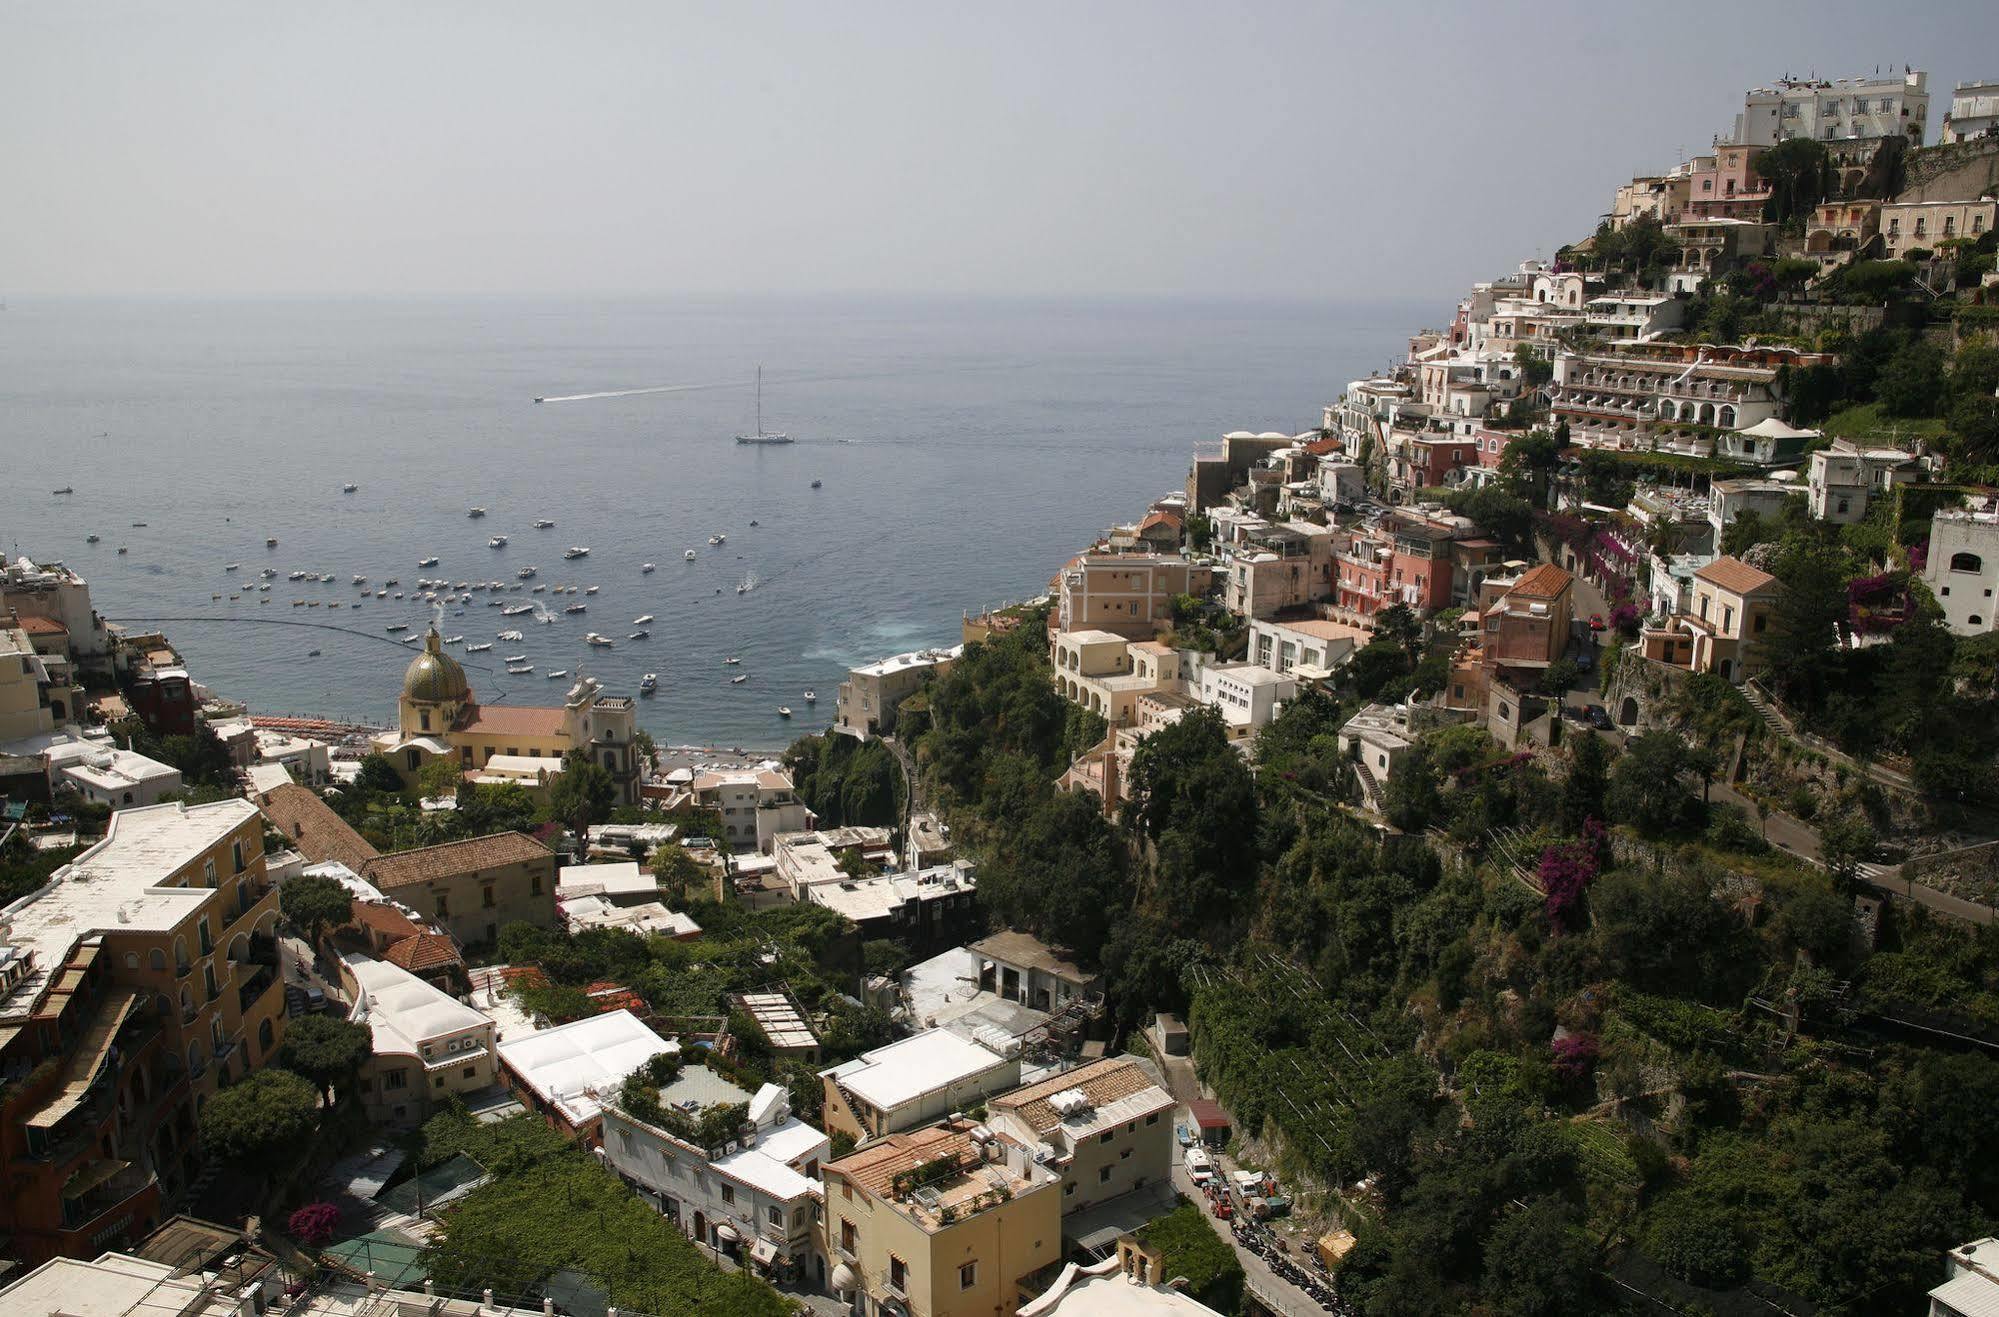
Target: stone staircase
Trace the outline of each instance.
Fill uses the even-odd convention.
[[[1363,807],[1377,813],[1383,812],[1384,796],[1382,787],[1370,768],[1363,760],[1357,758],[1351,761],[1356,773],[1361,789]]]
[[[1746,683],[1740,688],[1744,696],[1766,728],[1779,737],[1789,737],[1792,733],[1791,729],[1759,687],[1753,683]]]

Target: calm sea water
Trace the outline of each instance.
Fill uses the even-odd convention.
[[[14,300],[0,317],[0,544],[80,569],[106,617],[162,621],[201,681],[262,711],[387,719],[409,654],[384,628],[427,621],[427,605],[360,597],[350,577],[510,581],[531,563],[542,582],[600,586],[584,612],[545,626],[500,616],[482,591],[442,628],[475,644],[517,625],[525,640],[461,658],[481,700],[552,704],[567,686],[544,674],[585,669],[628,694],[646,671],[661,679],[642,721],[661,741],[776,746],[830,721],[839,678],[850,664],[923,645],[955,643],[962,613],[1040,592],[1053,569],[1100,529],[1183,482],[1191,448],[1232,429],[1306,429],[1345,381],[1389,360],[1424,307],[908,300]],[[737,447],[732,435],[753,426],[751,375],[765,362],[764,421],[799,441],[782,449]],[[533,397],[661,387],[676,391],[535,405]],[[536,674],[510,678],[496,658],[527,653]],[[280,572],[262,606],[253,587],[265,566]],[[288,582],[291,570],[332,573],[331,584]],[[635,617],[650,613],[650,640],[627,642]],[[342,610],[292,608],[292,599],[341,600]],[[615,638],[611,651],[585,646],[590,629]],[[588,559],[564,562],[570,544],[590,546]]]

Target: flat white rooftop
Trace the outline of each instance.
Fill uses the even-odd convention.
[[[899,654],[851,669],[852,674],[868,676],[882,676],[921,667],[932,666],[942,662],[955,660],[962,653],[962,646],[956,646],[946,649],[928,649]]]
[[[890,1110],[985,1071],[1008,1064],[1006,1059],[947,1030],[931,1029],[867,1053],[840,1068],[838,1083],[877,1109]]]
[[[422,1045],[442,1038],[453,1037],[488,1025],[488,1018],[429,983],[394,965],[351,953],[343,958],[360,989],[350,1018],[369,1024],[376,1034],[376,1054],[393,1051],[421,1054]]]
[[[556,897],[561,900],[590,896],[618,897],[658,893],[658,879],[643,871],[635,860],[622,862],[564,866],[559,871]]]
[[[556,1105],[572,1123],[584,1123],[601,1114],[600,1093],[608,1092],[653,1056],[675,1048],[627,1010],[617,1010],[500,1043],[500,1059],[543,1100]]]
[[[206,1278],[199,1273],[180,1276],[167,1264],[108,1251],[94,1260],[55,1258],[0,1290],[0,1310],[25,1317],[124,1317],[147,1312],[173,1313],[181,1317],[219,1317],[236,1312],[230,1295],[219,1293],[204,1301],[201,1290]]]

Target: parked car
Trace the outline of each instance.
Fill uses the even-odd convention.
[[[1613,722],[1605,708],[1600,705],[1592,705],[1587,707],[1586,714],[1587,720],[1592,727],[1601,731],[1608,731],[1613,729]]]
[[[1574,655],[1572,661],[1578,672],[1590,672],[1593,667],[1593,658],[1589,650],[1581,650]]]
[[[1591,614],[1588,621],[1589,629],[1594,632],[1601,632],[1605,630],[1607,625],[1605,619],[1602,614]]]

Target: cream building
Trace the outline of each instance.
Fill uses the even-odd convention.
[[[1114,632],[1095,630],[1057,632],[1053,647],[1054,683],[1062,696],[1103,717],[1113,728],[1131,724],[1136,718],[1138,701],[1146,694],[1175,687],[1182,679],[1178,652],[1157,641],[1132,642]]]
[[[1690,611],[1672,616],[1661,626],[1645,628],[1640,636],[1644,657],[1672,666],[1718,675],[1738,685],[1762,666],[1761,651],[1769,632],[1770,620],[1782,587],[1776,578],[1733,557],[1723,556],[1694,572]]]
[[[629,697],[605,695],[596,679],[582,676],[571,686],[561,707],[484,706],[477,702],[461,665],[443,651],[439,634],[434,627],[426,635],[424,649],[406,669],[396,728],[375,737],[373,748],[389,757],[407,784],[413,784],[421,768],[437,758],[451,758],[467,773],[493,773],[538,785],[572,749],[584,751],[612,775],[620,804],[637,805],[643,772],[631,743],[637,729],[635,705]],[[540,761],[540,770],[514,771],[525,761]]]
[[[1027,1146],[1051,1148],[1053,1155],[1043,1163],[1062,1177],[1062,1211],[1064,1216],[1169,1178],[1175,1154],[1172,1117],[1177,1103],[1138,1059],[1124,1056],[1104,1059],[990,1100],[986,1122],[997,1133]]]
[[[371,1027],[374,1053],[362,1069],[357,1088],[371,1123],[403,1127],[419,1124],[450,1097],[477,1092],[497,1085],[497,1027],[492,1019],[405,970],[387,962],[351,954],[342,958],[341,976],[354,995],[349,1018]]]
[[[1031,1148],[962,1118],[895,1135],[824,1166],[824,1252],[834,1264],[827,1282],[853,1313],[873,1317],[1007,1317],[1020,1308],[1019,1280],[1060,1260],[1062,1252],[1061,1197],[1055,1174],[1037,1162]]]
[[[893,730],[897,707],[917,691],[932,677],[946,674],[962,652],[962,645],[944,649],[929,649],[897,655],[851,669],[838,689],[835,729],[862,740]]]
[[[75,694],[68,676],[68,664],[61,659],[37,652],[27,631],[17,624],[0,625],[0,744],[48,736],[71,721],[75,706]]]
[[[1900,259],[1911,249],[1920,248],[1934,251],[1940,242],[1955,238],[1977,238],[1994,228],[1999,202],[1988,197],[1976,200],[1891,202],[1882,205],[1880,219],[1880,231],[1887,259]]]

